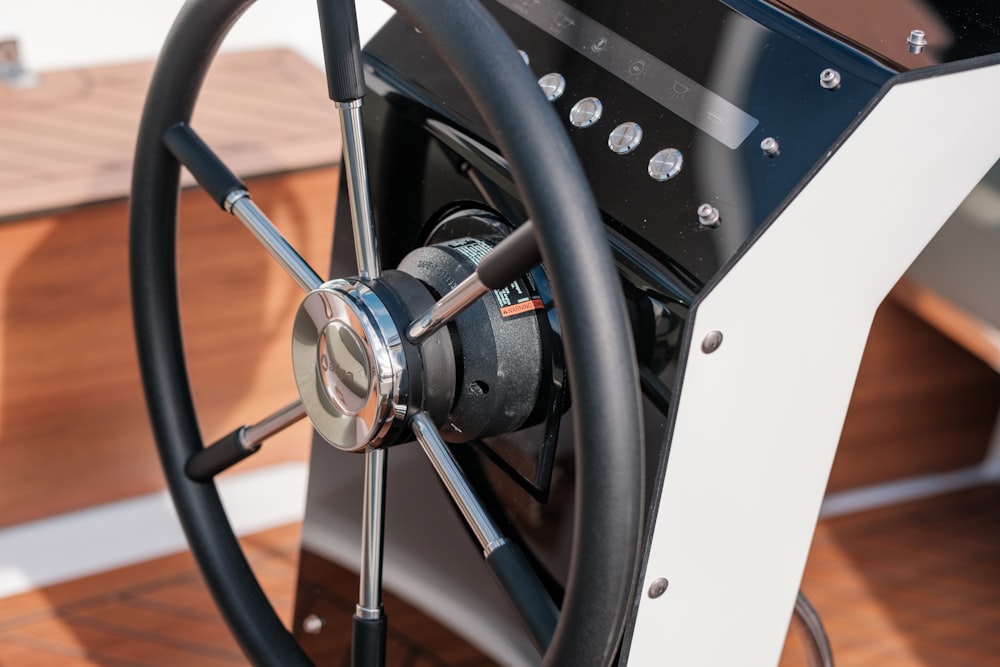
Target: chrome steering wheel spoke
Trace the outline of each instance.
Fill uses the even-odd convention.
[[[430,308],[412,322],[406,331],[409,341],[419,343],[450,322],[492,289],[501,289],[529,271],[541,261],[533,223],[528,219],[492,249],[483,259],[474,272],[442,297]]]
[[[309,292],[319,287],[324,282],[318,275],[283,236],[258,206],[250,198],[249,192],[245,191],[241,193],[235,193],[227,200],[229,212],[239,219],[272,256],[305,292]]]
[[[189,125],[182,123],[171,127],[164,133],[163,142],[180,163],[187,167],[197,181],[222,209],[239,219],[272,256],[305,292],[309,292],[320,286],[323,281],[252,200],[246,186],[221,160]]]
[[[244,425],[197,452],[189,458],[185,466],[185,473],[190,479],[200,482],[206,482],[258,451],[265,440],[283,431],[307,416],[302,402],[297,399],[252,425]]]
[[[439,477],[475,536],[486,556],[502,545],[506,540],[475,494],[470,484],[439,433],[430,416],[423,411],[411,416],[410,424],[415,436]]]
[[[377,247],[368,176],[361,111],[364,87],[356,12],[353,0],[319,0],[319,11],[330,98],[335,101],[340,117],[343,142],[343,167],[345,171],[354,236],[357,263],[361,285],[381,277],[381,262]],[[378,664],[384,661],[386,623],[381,604],[386,460],[386,450],[370,446],[365,453],[362,555],[360,567],[360,594],[354,621],[354,634],[352,640],[352,662],[356,664]],[[370,334],[360,338],[347,327],[334,325],[338,333],[328,338],[329,325],[320,336],[320,342],[347,337],[355,350],[353,358],[359,362],[357,378],[363,377],[369,388],[378,394],[372,373],[375,369],[395,366],[387,359],[392,356],[391,349],[380,355],[375,353],[377,335]],[[329,369],[340,371],[342,378],[326,372],[325,393],[334,404],[341,403],[341,397],[356,394],[354,375],[348,376],[333,354],[327,354]],[[355,413],[349,407],[344,413],[356,425],[378,423],[384,416],[371,420],[365,419],[366,415]],[[377,436],[376,430],[362,428],[356,432],[370,444]],[[386,400],[372,400],[371,393],[363,398],[365,406],[388,406]],[[308,391],[310,405],[322,401],[312,390]],[[383,341],[389,348],[394,348],[393,341]],[[363,360],[357,353],[368,351]]]
[[[381,274],[381,265],[376,238],[369,185],[362,118],[361,114],[362,98],[348,102],[336,104],[339,113],[343,143],[343,167],[345,172],[354,233],[356,255],[360,278],[370,280],[378,278]]]
[[[472,273],[452,290],[443,296],[430,308],[410,324],[407,331],[407,336],[411,342],[418,343],[426,338],[453,320],[481,297],[489,292],[489,288],[484,284],[477,273]]]
[[[476,494],[427,413],[419,412],[411,417],[410,424],[414,434],[448,492],[483,550],[485,562],[499,587],[513,607],[540,654],[544,654],[552,638],[558,618],[558,610],[543,584],[516,544],[503,535]]]

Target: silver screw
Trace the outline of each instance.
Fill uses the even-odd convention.
[[[841,76],[839,72],[831,68],[827,68],[822,71],[820,75],[820,84],[824,89],[831,90],[835,90],[839,88],[841,84]]]
[[[924,30],[912,29],[907,40],[909,53],[914,54],[920,54],[924,48],[928,44]]]
[[[771,158],[776,157],[780,154],[780,146],[777,140],[773,137],[768,137],[761,141],[760,146],[761,149],[766,156]]]
[[[703,340],[701,347],[702,351],[707,354],[710,354],[718,350],[722,343],[723,339],[723,334],[719,331],[716,330],[709,332]]]
[[[698,207],[697,212],[700,224],[707,227],[717,227],[720,223],[720,215],[718,209],[710,204],[704,203]]]
[[[648,594],[650,598],[655,599],[661,597],[666,591],[668,587],[668,580],[664,578],[658,578],[652,582],[648,590]]]
[[[305,633],[312,635],[320,634],[325,624],[323,618],[315,614],[311,614],[303,619],[302,626]]]

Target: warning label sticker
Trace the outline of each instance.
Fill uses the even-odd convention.
[[[501,316],[506,319],[544,309],[544,304],[538,294],[537,289],[530,275],[524,275],[513,282],[505,288],[494,290],[493,294],[499,307]],[[456,250],[467,257],[477,265],[486,255],[492,249],[492,245],[479,239],[463,239],[445,244]]]
[[[500,313],[505,318],[535,310],[540,310],[544,308],[543,300],[535,298],[528,301],[518,303],[500,308]]]

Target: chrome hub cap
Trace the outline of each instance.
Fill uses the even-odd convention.
[[[292,353],[296,383],[305,409],[317,431],[335,447],[348,451],[359,451],[378,446],[391,430],[397,416],[405,416],[401,386],[406,372],[402,338],[388,310],[376,294],[365,284],[354,279],[329,281],[310,293],[301,304],[294,323]]]

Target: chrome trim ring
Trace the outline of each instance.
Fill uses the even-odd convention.
[[[342,450],[356,452],[379,446],[399,416],[405,415],[405,405],[401,404],[403,382],[406,370],[402,338],[388,310],[376,294],[365,284],[355,279],[329,281],[307,295],[300,306],[293,327],[292,356],[295,379],[303,405],[316,430],[331,444]]]

